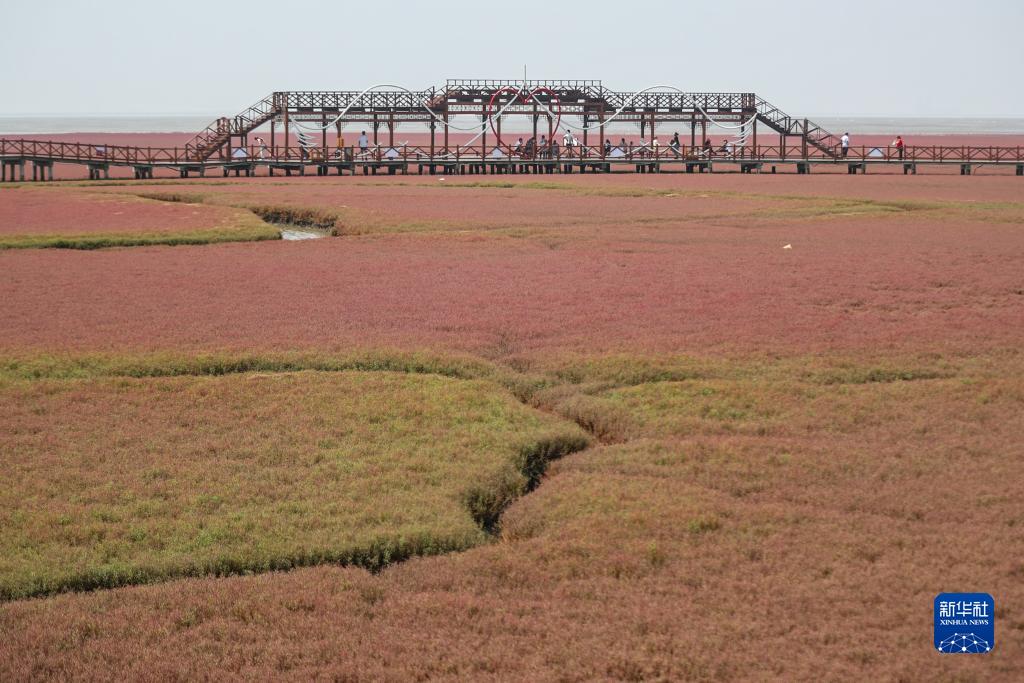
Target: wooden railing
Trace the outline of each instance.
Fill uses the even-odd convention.
[[[707,161],[723,162],[762,161],[875,162],[1024,163],[1024,147],[988,146],[905,146],[902,156],[895,146],[850,146],[844,158],[840,146],[833,149],[806,148],[802,144],[778,145],[714,146],[710,149],[684,145],[674,148],[670,145],[650,146],[627,145],[624,149],[615,144],[608,152],[600,145],[566,147],[562,145],[530,150],[505,143],[500,145],[436,146],[432,155],[428,145],[371,145],[364,149],[356,147],[303,149],[297,146],[266,148],[251,147],[246,154],[251,160],[319,163],[345,161],[365,162],[446,160],[450,159],[494,162],[509,161],[607,161],[611,162],[688,161],[692,162]]]
[[[741,162],[746,161],[893,162],[950,163],[993,163],[1016,164],[1024,163],[1024,146],[906,146],[901,153],[895,146],[850,146],[844,156],[840,147],[824,150],[800,144],[743,146],[705,148],[682,145],[677,148],[668,145],[643,147],[627,144],[623,149],[616,145],[607,150],[599,145],[568,147],[518,148],[513,144],[435,147],[432,154],[429,145],[378,145],[365,148],[353,147],[303,148],[295,145],[271,147],[252,145],[232,150],[231,158],[199,162],[183,147],[144,147],[17,139],[0,139],[0,157],[10,160],[42,160],[58,162],[148,166],[153,165],[178,166],[206,164],[211,166],[249,162],[316,163],[409,161],[436,162],[472,160],[480,162],[521,161],[602,161],[613,162],[688,161]]]
[[[158,147],[142,147],[16,139],[0,139],[0,157],[18,157],[30,159],[41,159],[57,161],[126,165],[141,165],[185,163],[187,159],[185,147],[162,148]]]
[[[191,161],[204,161],[230,140],[231,135],[244,135],[270,119],[278,109],[278,92],[262,99],[234,117],[220,117],[193,137],[184,147],[185,153]]]

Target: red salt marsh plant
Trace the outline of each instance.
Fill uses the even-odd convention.
[[[339,365],[273,365],[271,350],[319,354],[382,347],[462,351],[490,359],[444,365],[446,375],[486,376],[502,363],[543,377],[503,378],[523,398],[575,420],[613,443],[556,461],[538,487],[501,514],[500,542],[393,565],[375,575],[352,568],[322,567],[248,577],[206,578],[0,604],[0,678],[262,678],[730,680],[1016,680],[1024,660],[1022,566],[1021,341],[1024,243],[1013,217],[1020,180],[987,178],[774,178],[594,177],[593,182],[639,195],[593,198],[614,221],[570,225],[584,208],[569,190],[457,187],[435,217],[455,222],[461,206],[472,222],[506,207],[531,206],[525,229],[354,237],[309,244],[223,245],[192,249],[139,249],[126,253],[0,253],[0,350],[21,360],[6,378],[119,382],[106,376],[253,372]],[[939,589],[982,585],[996,596],[1001,629],[997,649],[983,659],[937,658],[930,641],[931,603]],[[494,500],[485,494],[518,470],[524,491],[532,481],[519,465],[455,496],[459,520],[475,533]],[[731,199],[709,192],[738,190],[814,196],[808,204],[772,200],[764,213],[726,215]],[[307,205],[306,188],[329,187],[308,206],[342,204],[351,186],[308,180],[288,184],[267,203]],[[387,392],[388,420],[401,418],[415,393]],[[135,361],[125,353],[139,348],[179,355],[177,362]],[[106,352],[107,361],[61,361],[68,349]],[[219,361],[182,363],[192,349],[218,350]],[[672,193],[684,183],[709,197],[651,196],[648,189]],[[717,204],[691,220],[684,212],[690,200]],[[386,209],[389,187],[364,195]],[[290,513],[274,506],[265,513],[271,527]],[[171,428],[156,432],[158,450],[173,442]],[[947,201],[941,212],[902,203]],[[46,416],[37,416],[38,435],[53,434]],[[139,413],[160,405],[145,390]],[[307,486],[282,489],[305,501]],[[279,475],[309,470],[293,461]],[[657,201],[682,213],[677,221]]]
[[[3,523],[0,527],[0,595],[3,599],[155,581],[174,577],[263,571],[329,562],[356,564],[373,569],[410,556],[462,549],[484,542],[504,507],[533,484],[549,460],[586,445],[586,436],[572,425],[525,407],[491,383],[423,375],[349,372],[327,373],[304,372],[179,378],[0,381],[5,410],[0,422]]]
[[[345,186],[316,184],[308,186],[285,184],[232,185],[209,189],[210,201],[242,206],[256,206],[270,202],[300,210],[339,214],[338,230],[347,235],[382,233],[491,231],[526,227],[567,229],[636,220],[657,221],[682,215],[743,214],[771,205],[772,198],[736,196],[729,198],[729,202],[700,200],[688,201],[687,193],[627,188],[588,188],[584,186],[547,183],[453,182],[443,184],[436,183],[352,183]]]
[[[0,605],[0,629],[10,636],[0,646],[0,671],[8,678],[79,677],[118,674],[159,678],[218,675],[257,678],[401,678],[685,680],[958,679],[1015,680],[1024,652],[1016,633],[1024,623],[1020,491],[1021,378],[1020,359],[997,355],[956,360],[892,357],[782,359],[782,369],[763,360],[692,358],[688,366],[708,376],[734,379],[729,401],[758,405],[766,398],[765,377],[785,388],[769,395],[801,429],[793,434],[723,433],[717,416],[699,416],[690,436],[668,436],[665,427],[686,401],[660,403],[660,394],[642,394],[636,411],[653,417],[629,443],[600,447],[557,460],[537,490],[517,501],[502,518],[502,542],[447,556],[415,559],[373,575],[353,569],[326,567],[218,580],[200,579]],[[931,600],[944,586],[982,584],[996,596],[1002,629],[997,648],[983,659],[937,657],[930,643]],[[575,361],[608,375],[644,365],[681,370],[683,364],[657,358]],[[804,401],[800,391],[820,391],[845,403]],[[871,416],[835,430],[835,420],[863,412]],[[912,369],[919,379],[877,370]],[[691,380],[668,379],[667,390]]]
[[[83,254],[60,252],[0,252],[0,348],[72,349],[247,349],[387,347],[466,351],[490,356],[585,351],[805,352],[826,349],[920,348],[969,350],[1014,345],[1024,322],[1024,243],[1013,225],[969,218],[925,219],[913,212],[810,220],[737,219],[734,224],[707,224],[682,218],[655,225],[624,222],[592,232],[555,235],[526,230],[520,235],[481,233],[350,237],[307,244],[218,245],[181,251],[151,249]],[[532,220],[543,221],[542,205]]]
[[[253,241],[279,238],[279,231],[245,209],[223,206],[202,205],[193,201],[168,202],[132,195],[91,192],[73,188],[41,188],[19,187],[4,192],[0,206],[0,249],[33,248],[58,248],[93,249],[117,246],[134,246],[152,244],[203,244],[227,241]]]
[[[756,218],[761,215],[802,220],[925,211],[929,219],[943,220],[964,211],[979,212],[999,210],[1020,220],[1023,207],[1012,178],[987,178],[983,184],[965,184],[953,178],[930,178],[926,181],[898,182],[883,178],[820,178],[708,176],[648,175],[556,177],[538,181],[529,176],[469,181],[461,178],[411,177],[399,180],[259,181],[249,182],[138,188],[140,193],[202,191],[212,202],[239,205],[269,202],[353,213],[365,223],[346,226],[356,232],[402,229],[404,225],[417,223],[435,230],[486,228],[539,223],[562,227],[588,221],[592,224],[673,218]],[[131,186],[116,186],[94,191],[131,192]]]
[[[699,220],[706,223],[789,219],[793,220],[885,214],[913,210],[935,210],[934,203],[884,201],[865,198],[847,198],[700,189],[647,187],[628,184],[518,181],[468,181],[453,179],[449,182],[354,182],[343,187],[336,184],[297,185],[292,183],[235,184],[205,189],[207,201],[254,208],[271,200],[294,213],[337,214],[336,228],[345,235],[414,232],[504,231],[510,234],[532,233],[559,234],[567,231],[575,237],[585,237],[596,229],[626,225],[650,226],[671,222]],[[163,190],[139,194],[152,197],[176,196]]]

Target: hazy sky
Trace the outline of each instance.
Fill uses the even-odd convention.
[[[382,3],[186,0],[156,2],[111,0],[93,1],[0,0],[3,56],[0,60],[0,114],[49,113],[171,113],[234,114],[273,90],[356,89],[385,81],[418,90],[441,84],[447,78],[519,78],[526,62],[530,78],[601,79],[607,87],[628,91],[660,83],[698,91],[754,91],[794,115],[1024,116],[1024,39],[1024,0],[816,0],[588,2],[523,0],[514,2],[388,0]]]

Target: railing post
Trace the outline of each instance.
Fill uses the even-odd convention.
[[[433,168],[435,153],[435,144],[436,122],[431,116],[430,125],[430,153],[431,175],[435,169]]]

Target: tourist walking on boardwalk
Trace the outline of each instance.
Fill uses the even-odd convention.
[[[512,151],[512,155],[519,155],[522,151],[524,143],[523,139],[521,136],[513,146]]]
[[[905,144],[901,135],[898,135],[896,139],[893,144],[896,148],[899,160],[904,160],[904,156]]]
[[[674,155],[678,158],[680,155],[680,149],[681,145],[678,132],[675,132],[669,146],[673,151]]]
[[[538,154],[541,158],[545,158],[549,152],[549,145],[546,136],[542,134],[539,144],[538,149]]]
[[[366,154],[369,143],[369,141],[365,130],[361,132],[358,143],[360,150],[361,156],[365,156]]]
[[[702,145],[702,155],[710,159],[713,155],[713,148],[711,140],[709,138],[705,138]]]
[[[565,135],[563,137],[563,145],[565,149],[565,154],[571,157],[574,153],[576,142],[575,138],[571,130],[567,128]]]
[[[262,160],[265,158],[265,154],[267,149],[266,145],[262,137],[258,136],[254,139],[258,148],[258,158]]]
[[[841,136],[841,155],[843,159],[847,158],[849,149],[850,140],[849,133],[847,132]]]
[[[606,139],[604,145],[604,155],[609,156],[612,151],[612,145],[610,139]]]

